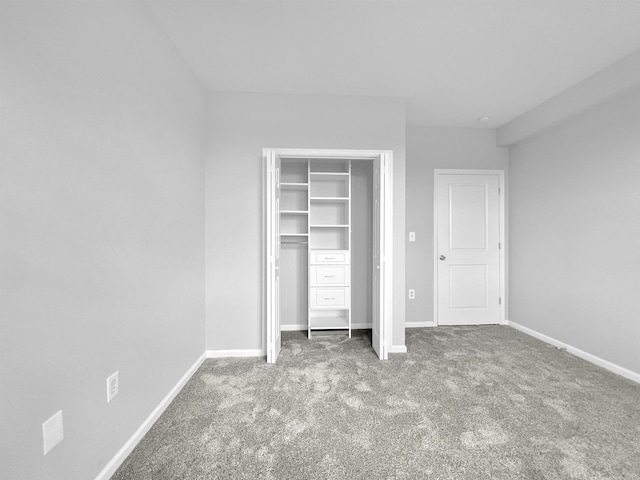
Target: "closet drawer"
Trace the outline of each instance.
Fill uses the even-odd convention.
[[[310,255],[310,264],[346,264],[350,263],[349,251],[340,250],[330,251],[332,250],[327,251],[311,250]]]
[[[339,308],[349,308],[350,302],[350,287],[341,287],[339,288],[310,288],[309,303],[310,308],[326,307]]]
[[[337,265],[335,266],[311,266],[310,271],[310,286],[337,285],[350,285],[350,265]]]

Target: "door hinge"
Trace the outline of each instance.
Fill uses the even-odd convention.
[[[501,250],[501,242],[499,242],[499,250]]]

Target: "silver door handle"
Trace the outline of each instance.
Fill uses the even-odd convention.
[[[440,255],[439,259],[442,261],[446,259],[446,257],[444,255]]]

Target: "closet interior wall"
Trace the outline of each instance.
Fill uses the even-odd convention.
[[[371,161],[352,161],[351,175],[351,328],[371,328],[372,282],[372,201],[373,167]],[[280,284],[281,326],[282,330],[307,330],[309,282],[308,236],[302,234],[308,230],[309,216],[290,214],[281,217],[281,232],[301,234],[288,236],[281,242],[280,267]],[[306,210],[308,190],[289,188],[281,190],[281,210],[302,211]],[[283,176],[282,183],[307,183],[307,159],[287,159],[286,167],[282,168]]]

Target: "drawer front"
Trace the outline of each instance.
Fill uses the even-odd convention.
[[[344,287],[340,288],[310,288],[310,308],[324,307],[343,308],[348,308],[350,303],[350,291],[349,287]]]
[[[336,285],[350,285],[350,267],[347,265],[339,265],[337,266],[312,266],[310,270],[310,286]]]
[[[349,264],[349,251],[311,251],[310,264]]]

